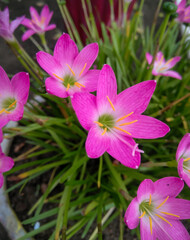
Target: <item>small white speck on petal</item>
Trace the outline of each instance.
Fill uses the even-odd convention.
[[[155,83],[158,83],[156,82],[158,81],[154,80]]]
[[[135,168],[138,169],[139,167],[138,168],[137,164]]]

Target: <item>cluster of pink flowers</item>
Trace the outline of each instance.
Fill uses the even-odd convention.
[[[178,16],[177,20],[182,23],[190,23],[190,6],[186,7],[186,0],[181,0],[179,4],[178,5],[176,1],[177,9]]]

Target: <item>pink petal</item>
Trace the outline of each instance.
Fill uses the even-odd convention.
[[[29,74],[24,72],[20,72],[13,76],[13,78],[11,80],[11,84],[13,89],[14,95],[14,96],[17,100],[18,101],[22,102],[22,104],[25,104],[27,101],[29,93],[30,83]]]
[[[54,24],[50,24],[50,25],[46,27],[44,31],[48,31],[52,30],[56,28],[56,25]]]
[[[161,75],[160,73],[155,70],[157,69],[153,69],[152,71],[152,75],[156,76]]]
[[[54,58],[61,64],[59,65],[65,66],[65,64],[71,65],[69,66],[72,67],[73,62],[76,57],[78,53],[78,49],[75,43],[70,37],[68,34],[63,34],[58,40],[55,46],[54,51]]]
[[[179,4],[178,5],[177,13],[178,11],[179,10],[183,10],[185,8],[186,4],[186,0],[181,0]]]
[[[139,218],[140,214],[139,209],[139,204],[137,200],[137,198],[134,198],[131,202],[127,209],[126,214],[125,212],[124,221],[126,225],[127,225],[129,229],[133,229],[137,227],[139,223]]]
[[[83,76],[89,69],[92,65],[96,59],[98,54],[99,48],[97,43],[91,43],[82,49],[81,51],[75,59],[73,65],[73,69],[76,75],[80,75],[81,72],[82,72],[81,76]],[[84,70],[83,70],[84,66],[86,65],[85,69]]]
[[[181,80],[182,78],[182,76],[176,72],[174,71],[169,70],[171,71],[167,71],[159,75],[161,75],[171,77]]]
[[[11,22],[10,27],[11,32],[13,33],[18,26],[20,25],[24,18],[24,16],[20,16],[22,17],[17,17],[16,19]]]
[[[46,18],[48,17],[50,13],[48,5],[45,5],[42,10],[40,16]]]
[[[4,174],[0,173],[0,189],[3,185],[4,181],[3,175]]]
[[[1,97],[3,95],[9,95],[12,91],[11,83],[6,73],[2,67],[0,65],[0,78],[1,82],[0,93]]]
[[[186,133],[188,134],[185,134],[183,138],[181,140],[178,146],[176,154],[176,159],[177,161],[181,158],[183,157],[185,159],[189,157],[190,157],[190,133]]]
[[[178,162],[178,171],[179,177],[181,177],[190,188],[190,173],[188,172],[187,174],[187,171],[184,171],[183,166],[184,159],[182,157]]]
[[[101,133],[102,135],[103,130],[101,131],[99,126],[95,125],[89,131],[86,141],[85,145],[86,151],[87,154],[89,158],[97,158],[104,154],[107,149],[109,145],[109,136],[106,134],[102,136]]]
[[[30,14],[32,18],[35,22],[38,21],[40,22],[40,17],[38,13],[35,8],[31,6],[29,10],[30,10]]]
[[[119,138],[117,137],[112,136],[110,139],[110,143],[109,147],[107,151],[112,157],[119,161],[120,161],[121,164],[128,167],[137,169],[139,167],[141,159],[140,153],[136,151],[134,156],[132,155],[133,151],[133,150],[136,145],[135,141],[131,138],[124,136],[119,136],[118,134]]]
[[[166,177],[158,180],[154,183],[155,189],[155,193],[156,199],[163,199],[167,197],[167,196],[172,197],[176,197],[182,190],[184,186],[184,182],[180,178],[174,177]]]
[[[3,140],[3,133],[1,128],[0,131],[0,144]]]
[[[141,240],[156,240],[156,233],[154,225],[155,225],[153,220],[152,223],[152,233],[151,235],[150,224],[149,218],[146,214],[140,221],[140,230]],[[161,240],[166,240],[165,238],[163,239],[158,239]]]
[[[94,95],[87,93],[75,93],[72,99],[71,98],[72,105],[74,109],[78,119],[83,128],[87,129],[85,130],[90,130],[90,128],[94,125],[94,121],[96,121],[98,117],[97,109],[96,104],[96,98]]]
[[[36,54],[37,61],[42,68],[50,75],[54,78],[56,78],[55,74],[56,75],[60,77],[63,78],[63,68],[61,66],[54,57],[47,53],[45,52],[41,51]]]
[[[152,195],[153,195],[155,190],[154,184],[152,180],[148,179],[144,179],[146,180],[143,180],[139,186],[138,190],[137,191],[137,199],[139,203],[140,203],[145,200],[149,200],[151,194]]]
[[[164,60],[164,56],[162,52],[160,51],[159,51],[156,56],[156,61],[161,61],[161,59],[164,63],[165,58]]]
[[[152,63],[153,56],[149,53],[147,52],[146,54],[146,58],[149,65]]]
[[[61,98],[65,98],[68,97],[68,92],[66,92],[66,90],[65,86],[64,86],[62,81],[57,80],[54,78],[50,77],[45,80],[46,91],[50,94],[57,96]]]
[[[33,28],[33,24],[31,20],[25,17],[22,22],[22,26],[23,25],[28,28]]]
[[[7,29],[8,27],[9,29],[9,10],[7,6],[4,10],[5,11],[0,11],[0,20],[3,22]]]
[[[108,100],[107,97],[109,97],[109,98],[113,104],[114,105],[116,101],[117,93],[117,84],[114,72],[110,66],[106,64],[106,66],[105,64],[100,72],[98,81],[97,92],[97,104],[99,111],[102,107],[103,109],[106,105],[109,109],[112,109]]]
[[[16,107],[10,114],[7,114],[7,117],[9,121],[18,121],[22,119],[24,111],[24,106],[22,102],[17,102]]]
[[[84,85],[85,87],[84,91],[85,90],[89,92],[92,92],[97,90],[98,78],[99,78],[100,70],[89,70],[78,82]]]
[[[24,41],[31,37],[34,33],[35,34],[36,33],[32,30],[27,30],[22,36],[22,41]]]
[[[165,63],[168,67],[169,68],[171,68],[176,65],[176,63],[180,61],[181,57],[179,56],[177,56],[169,60]]]
[[[118,108],[120,108],[123,113],[123,116],[128,114],[132,112],[137,113],[141,113],[145,111],[148,105],[156,86],[156,81],[152,80],[148,80],[150,81],[145,81],[135,85],[125,90],[119,94],[117,98],[117,102]]]
[[[154,118],[148,116],[142,115],[132,114],[132,115],[119,123],[123,124],[132,122],[135,120],[137,120],[138,121],[131,124],[123,126],[121,126],[121,128],[129,132],[133,138],[152,139],[163,137],[170,131],[169,127],[164,123]]]
[[[14,162],[12,158],[8,157],[3,154],[1,154],[0,157],[0,170],[1,174],[3,172],[9,171],[14,165]]]
[[[8,116],[6,115],[0,115],[0,128],[4,127],[9,121]]]

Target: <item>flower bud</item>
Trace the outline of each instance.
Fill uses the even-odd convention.
[[[163,9],[165,13],[171,14],[176,12],[177,8],[177,7],[174,3],[170,2],[165,2],[163,5]]]

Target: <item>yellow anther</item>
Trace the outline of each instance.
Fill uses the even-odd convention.
[[[190,160],[190,158],[187,158],[183,161],[185,162]]]
[[[128,117],[129,116],[135,112],[132,112],[118,119],[116,122],[118,122]]]
[[[129,135],[130,135],[132,134],[127,131],[121,128],[114,126],[115,129],[119,130],[128,134]]]
[[[66,91],[68,91],[70,86],[69,82],[67,85],[67,87]]]
[[[10,114],[10,111],[7,111],[5,108],[4,112],[8,114]]]
[[[152,234],[152,221],[151,217],[149,217],[150,228],[151,236]]]
[[[62,81],[64,81],[64,79],[60,77],[53,73],[54,76]]]
[[[9,105],[8,109],[12,107],[16,104],[17,100],[16,100],[10,105]]]
[[[161,213],[172,216],[180,218],[180,216],[170,213],[164,212],[159,212]]]
[[[163,217],[158,214],[154,214],[157,216],[161,219],[166,222],[171,226],[173,225],[167,220]]]
[[[96,121],[95,121],[93,122],[97,124],[101,127],[105,126],[101,123]]]
[[[102,136],[107,132],[107,128],[104,128],[104,130],[102,134]]]
[[[75,74],[71,67],[67,64],[66,64],[69,69],[74,76],[75,76]]]
[[[129,125],[138,121],[139,120],[134,120],[134,121],[121,124],[118,126],[122,126]]]
[[[109,98],[110,97],[106,96],[108,101],[109,101],[110,104],[113,110],[115,111],[114,105],[113,104]]]
[[[87,63],[85,63],[85,64],[79,75],[79,78],[81,76],[86,67]]]
[[[146,214],[145,210],[139,218],[141,218]]]
[[[149,205],[151,205],[151,195],[150,193],[149,201]]]
[[[84,88],[86,87],[82,84],[78,82],[75,82],[74,85],[75,85],[80,88],[80,87],[84,87]]]
[[[155,209],[158,209],[168,200],[169,196],[167,196],[167,198]]]
[[[1,113],[5,112],[5,111],[4,107],[1,111],[0,109],[0,114],[3,114]]]

